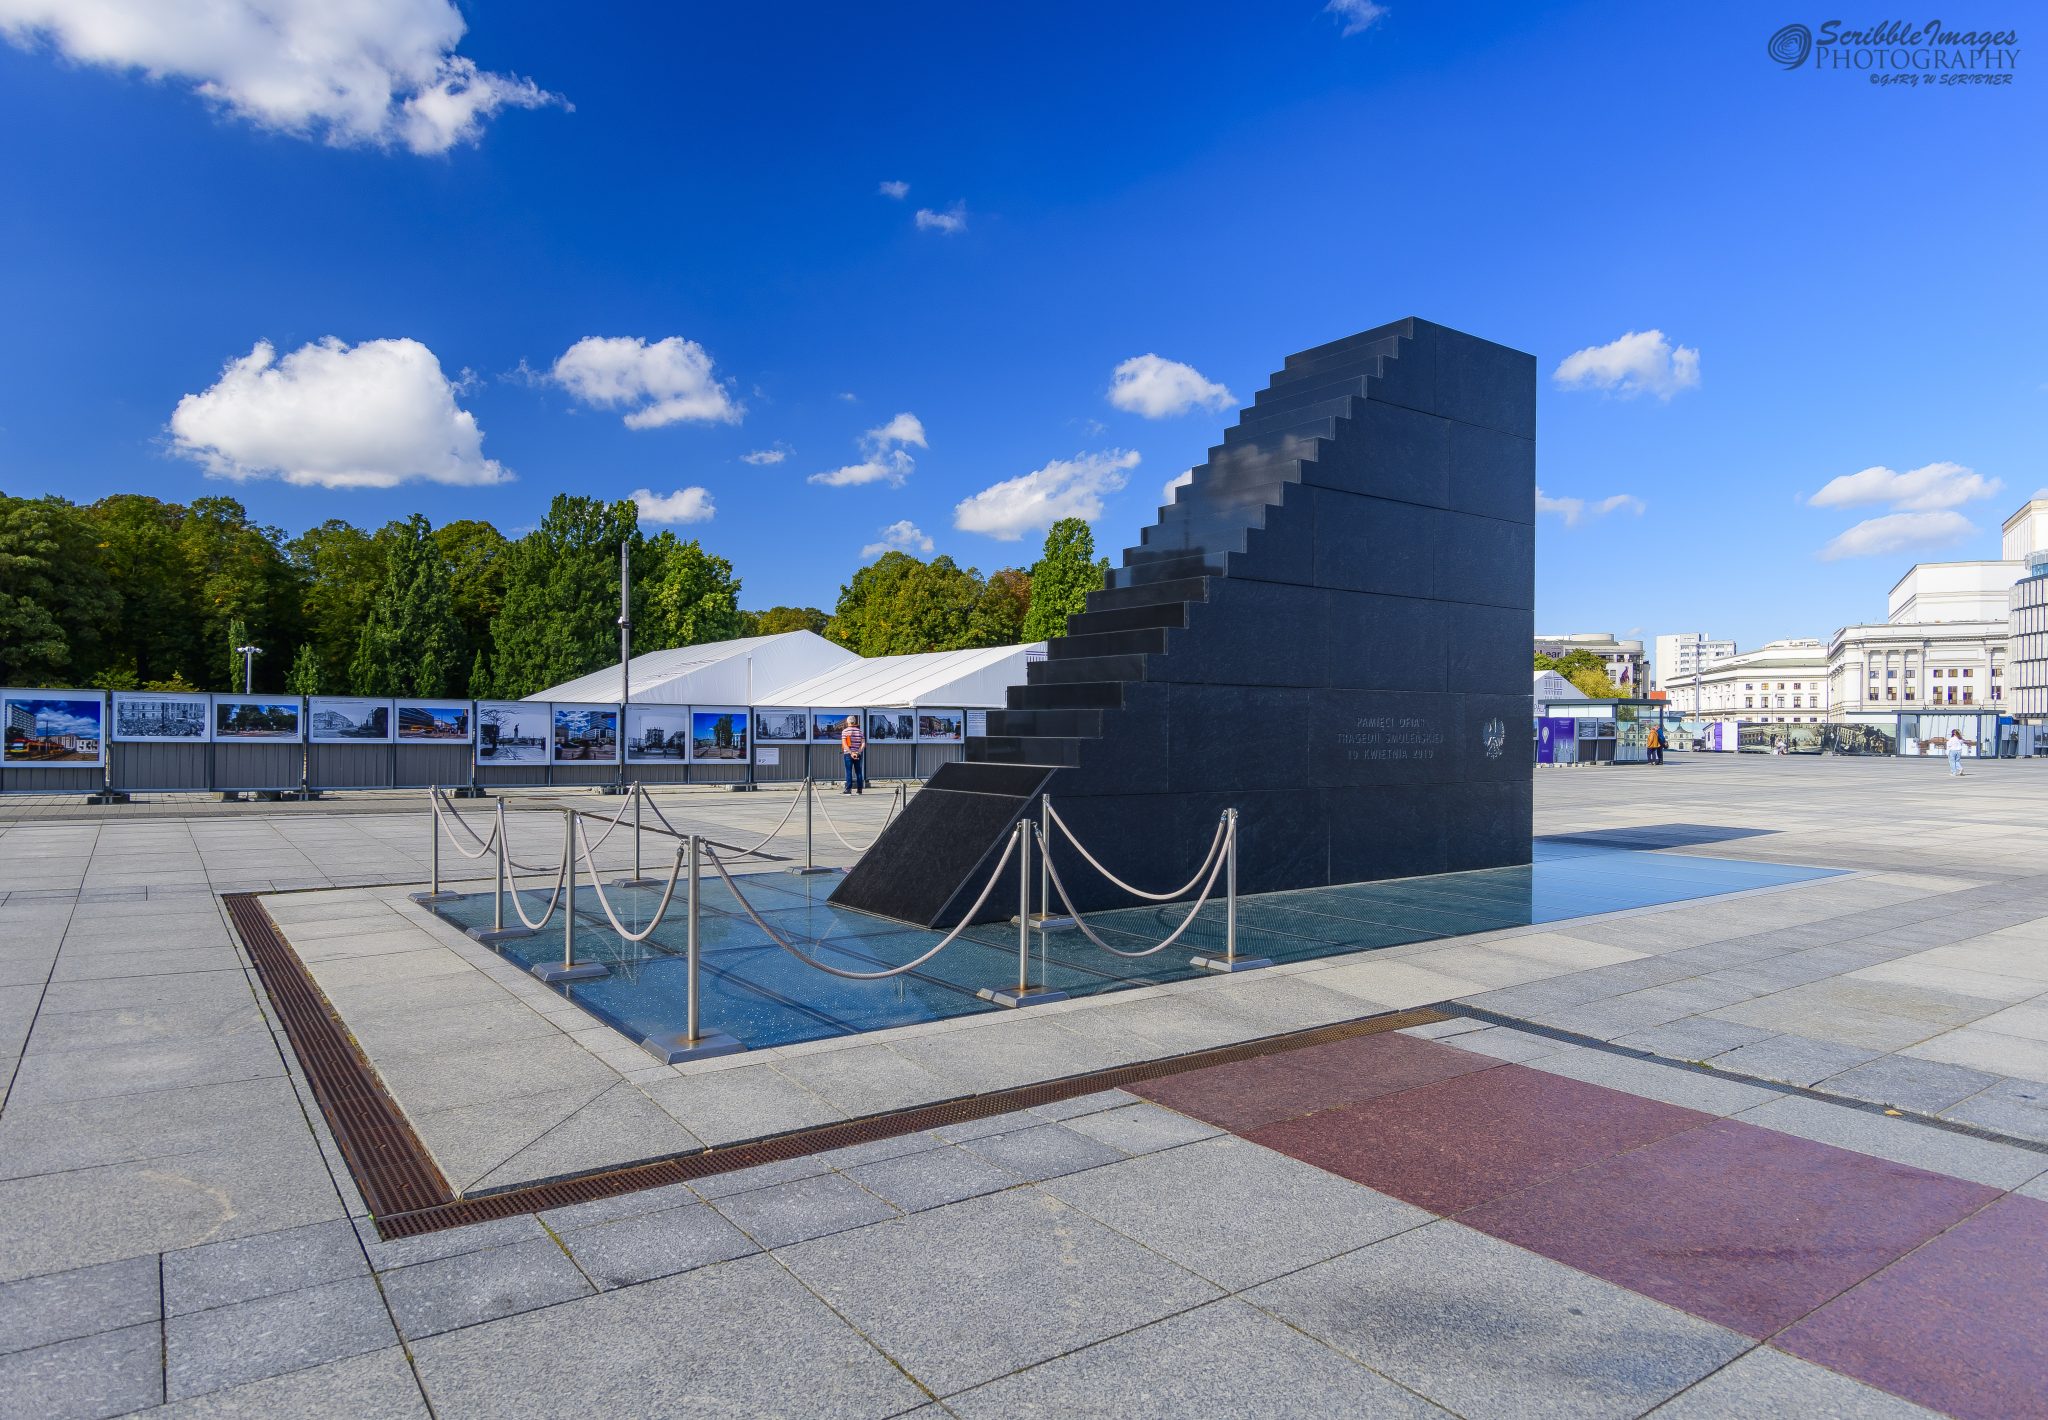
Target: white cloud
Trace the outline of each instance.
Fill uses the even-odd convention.
[[[1343,37],[1349,37],[1366,31],[1389,13],[1389,8],[1372,0],[1328,0],[1324,12],[1337,17]]]
[[[739,423],[745,408],[734,401],[728,388],[713,376],[713,361],[701,346],[675,335],[652,344],[638,338],[591,336],[578,341],[555,362],[551,377],[583,403],[601,407],[631,406],[622,421],[631,429],[647,429],[684,421]]]
[[[742,461],[753,466],[769,466],[781,464],[789,457],[790,449],[786,446],[778,442],[775,446],[750,452],[741,456]]]
[[[842,391],[835,396],[839,401],[850,403],[859,403],[859,397],[855,394],[851,392]]]
[[[1168,481],[1162,488],[1162,504],[1170,505],[1176,501],[1175,494],[1177,489],[1191,485],[1194,478],[1194,471],[1190,469]]]
[[[1233,405],[1236,399],[1225,386],[1209,380],[1188,364],[1148,354],[1126,360],[1116,367],[1107,397],[1114,407],[1155,419],[1186,413],[1197,407],[1224,409]]]
[[[1902,511],[1930,511],[1950,508],[1996,495],[2004,487],[2000,480],[1983,476],[1966,467],[1952,462],[1936,462],[1903,473],[1881,466],[1869,467],[1854,474],[1837,476],[1807,501],[1816,507],[1850,507],[1889,503]]]
[[[967,229],[968,222],[967,213],[963,202],[956,202],[944,212],[922,207],[916,211],[914,221],[917,229],[923,231],[935,231],[950,235],[957,234]]]
[[[459,485],[487,485],[508,481],[513,475],[481,452],[482,433],[473,415],[457,406],[454,391],[431,350],[412,339],[369,340],[352,347],[331,336],[277,359],[273,345],[259,340],[249,355],[229,362],[213,387],[181,398],[170,419],[173,451],[202,464],[209,475],[238,480],[275,476],[293,484],[329,487],[390,487],[412,479]]]
[[[1978,530],[1965,516],[1951,510],[1894,513],[1866,520],[1841,533],[1822,548],[1817,555],[1821,560],[1832,561],[1846,558],[1886,554],[1914,547],[1931,547],[1952,544],[1974,535]]]
[[[1552,375],[1559,389],[1595,388],[1627,399],[1648,392],[1666,401],[1682,390],[1700,386],[1699,351],[1694,347],[1672,346],[1660,329],[1640,332],[1631,331],[1607,345],[1584,348],[1566,357]]]
[[[808,476],[810,483],[833,487],[856,486],[885,481],[892,487],[900,487],[914,469],[914,460],[907,447],[928,448],[924,427],[915,415],[907,412],[898,414],[884,425],[866,432],[860,441],[865,456],[861,462]]]
[[[630,495],[638,507],[640,519],[645,522],[660,524],[684,524],[708,521],[716,515],[713,496],[704,487],[692,486],[666,494],[657,494],[646,488],[637,489]]]
[[[992,485],[955,506],[954,526],[964,531],[982,533],[1002,541],[1016,541],[1027,531],[1040,530],[1067,516],[1093,520],[1103,513],[1103,497],[1126,486],[1128,471],[1140,463],[1138,452],[1112,449],[1101,453],[1079,453],[1072,460],[1054,460],[1036,471]]]
[[[485,72],[455,50],[467,26],[452,0],[184,0],[0,0],[0,34],[23,49],[44,41],[75,63],[119,70],[140,70],[152,79],[181,81],[224,110],[266,129],[323,138],[331,144],[406,148],[418,154],[437,154],[478,138],[484,122],[501,109],[569,104],[523,77]]]
[[[1639,516],[1645,511],[1646,505],[1640,497],[1628,494],[1618,494],[1597,500],[1566,497],[1558,498],[1547,495],[1538,487],[1536,494],[1536,506],[1539,514],[1547,513],[1559,516],[1567,527],[1575,527],[1589,515],[1597,517],[1618,511],[1629,511]]]
[[[879,194],[895,200],[902,200],[907,196],[910,186],[908,182],[897,180],[881,181],[878,187]]]
[[[898,521],[880,530],[880,540],[862,547],[861,554],[863,559],[875,557],[891,550],[931,554],[935,545],[932,539],[908,519]]]

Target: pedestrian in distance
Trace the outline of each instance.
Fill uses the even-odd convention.
[[[855,716],[849,716],[844,723],[840,736],[845,774],[843,794],[864,793],[865,783],[864,754],[865,739]]]
[[[1663,741],[1660,729],[1654,725],[1650,728],[1647,741],[1648,762],[1660,766],[1663,762]]]
[[[1952,728],[1946,749],[1949,766],[1949,772],[1952,777],[1963,777],[1962,762],[1964,750],[1964,742],[1959,729]]]

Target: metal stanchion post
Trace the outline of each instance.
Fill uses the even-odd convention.
[[[1044,931],[1071,928],[1075,925],[1073,918],[1053,910],[1050,877],[1050,852],[1054,837],[1053,832],[1054,818],[1049,795],[1041,797],[1042,814],[1039,821],[1040,863],[1038,911],[1035,920],[1041,932],[1041,950]]]
[[[615,881],[614,886],[622,888],[644,888],[661,886],[661,880],[644,876],[642,866],[642,820],[641,805],[645,790],[644,784],[636,780],[627,791],[633,796],[631,803],[633,819],[633,864],[631,877]]]
[[[424,893],[409,894],[411,900],[424,905],[429,905],[456,900],[459,894],[442,891],[440,868],[440,845],[442,830],[439,819],[438,787],[429,787],[430,873],[430,890]]]
[[[576,883],[578,872],[575,860],[575,810],[564,810],[564,893],[561,904],[564,922],[563,943],[563,960],[559,965],[537,964],[531,968],[531,973],[544,982],[555,983],[594,979],[609,975],[605,964],[595,962],[579,964],[575,961]]]
[[[1221,973],[1231,973],[1271,966],[1270,958],[1240,958],[1236,952],[1237,888],[1238,845],[1237,840],[1238,811],[1233,808],[1224,811],[1226,826],[1225,857],[1225,921],[1226,936],[1225,953],[1220,957],[1197,955],[1191,959],[1191,966]]]
[[[535,933],[524,925],[507,928],[504,923],[504,908],[506,896],[512,881],[504,805],[501,798],[494,806],[496,855],[495,866],[493,926],[488,930],[473,928],[467,929],[467,934],[483,944],[493,946],[502,941],[531,937]]]
[[[786,870],[791,874],[805,876],[832,872],[832,869],[816,866],[814,860],[814,780],[807,772],[802,791],[805,796],[805,857],[803,866],[799,868],[793,867]]]
[[[725,1033],[703,1030],[700,1016],[701,900],[701,856],[703,839],[691,834],[688,843],[689,874],[686,913],[686,1019],[684,1033],[643,1037],[640,1046],[666,1065],[742,1052],[746,1047]]]
[[[1028,983],[1031,939],[1030,836],[1033,824],[1029,818],[1020,818],[1015,826],[1015,851],[1017,855],[1019,892],[1017,921],[1018,939],[1018,980],[1015,989],[984,988],[977,994],[1000,1005],[1014,1008],[1067,999],[1067,993],[1042,986],[1034,988]]]

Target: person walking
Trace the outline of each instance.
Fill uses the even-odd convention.
[[[1964,742],[1959,729],[1952,728],[1946,747],[1950,776],[1962,778],[1963,772],[1961,765],[1964,751]]]
[[[840,736],[845,774],[844,794],[863,793],[865,786],[864,754],[865,739],[855,716],[849,716],[844,723]]]
[[[1663,742],[1661,732],[1659,727],[1652,725],[1649,731],[1647,742],[1648,759],[1651,764],[1658,765],[1663,764]]]

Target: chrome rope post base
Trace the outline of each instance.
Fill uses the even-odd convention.
[[[744,1052],[745,1046],[725,1033],[703,1029],[700,1018],[701,911],[701,857],[704,839],[692,834],[688,844],[689,880],[686,914],[687,929],[686,944],[687,995],[685,1031],[641,1038],[641,1047],[663,1064],[672,1065]]]
[[[645,790],[639,781],[634,781],[628,791],[632,796],[634,851],[633,870],[631,876],[614,880],[611,886],[621,889],[656,888],[665,886],[663,879],[647,877],[642,873],[641,858],[642,828],[641,823],[641,805]]]
[[[505,814],[503,802],[499,801],[495,807],[494,839],[496,843],[493,925],[489,928],[467,928],[466,935],[484,945],[494,947],[502,942],[535,935],[534,930],[523,926],[505,927],[504,916],[508,878]]]
[[[439,793],[438,786],[429,787],[430,802],[431,874],[430,891],[407,894],[411,901],[426,906],[459,900],[460,894],[442,889],[440,878],[440,841],[443,830],[440,819]]]
[[[1221,973],[1231,973],[1268,967],[1273,964],[1270,958],[1239,958],[1236,953],[1237,862],[1237,811],[1233,808],[1225,811],[1226,827],[1226,947],[1223,957],[1198,955],[1191,958],[1190,965],[1197,969]]]
[[[552,984],[569,983],[608,976],[608,966],[598,962],[578,963],[575,959],[575,927],[576,923],[575,890],[578,870],[574,860],[575,810],[564,810],[564,859],[566,874],[566,895],[563,903],[564,927],[564,958],[559,964],[539,963],[530,968],[531,974],[544,983]]]
[[[1068,994],[1042,984],[1034,987],[1029,981],[1031,934],[1033,925],[1031,907],[1030,843],[1033,824],[1029,818],[1018,820],[1014,833],[1019,862],[1019,910],[1014,919],[1018,929],[1018,979],[1015,988],[983,988],[977,992],[978,997],[1008,1008],[1019,1008],[1069,999]]]
[[[816,865],[814,861],[814,804],[815,788],[813,779],[807,776],[802,787],[805,798],[805,862],[800,866],[791,866],[783,871],[792,875],[805,876],[837,873],[839,869]]]

